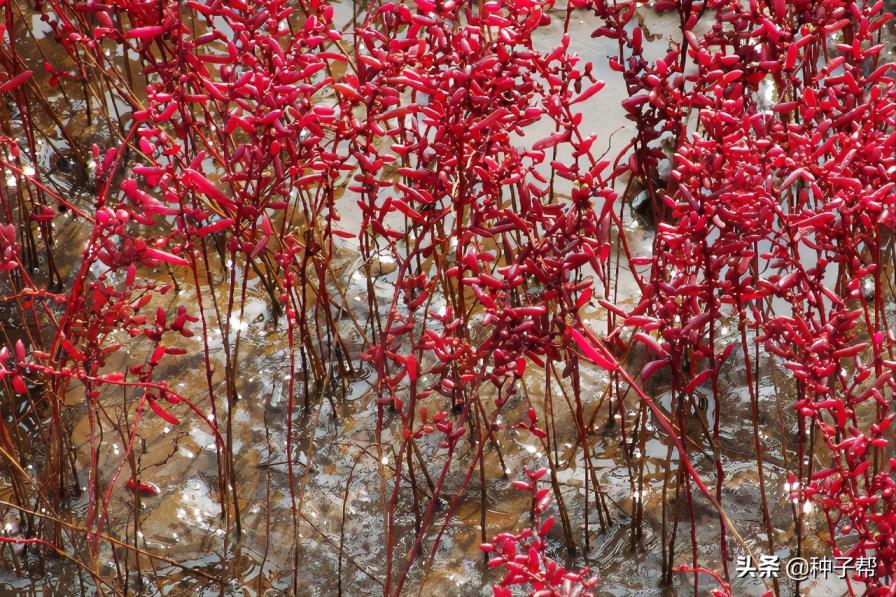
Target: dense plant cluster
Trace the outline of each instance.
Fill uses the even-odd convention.
[[[509,597],[513,594],[510,588],[516,585],[528,585],[534,595],[567,595],[571,597],[585,594],[600,580],[595,576],[590,576],[587,567],[578,572],[570,571],[545,555],[546,547],[546,537],[554,523],[554,517],[549,517],[541,523],[541,518],[551,503],[550,488],[537,489],[538,482],[548,471],[543,468],[536,471],[524,470],[528,480],[516,482],[517,488],[532,492],[531,520],[540,522],[539,529],[526,529],[520,534],[502,533],[496,536],[492,543],[483,543],[480,547],[485,553],[493,555],[487,565],[491,567],[502,567],[507,571],[505,576],[494,590],[495,597]]]
[[[893,135],[894,95],[892,64],[881,60],[880,30],[892,17],[883,4],[775,3],[765,12],[759,6],[720,2],[704,7],[715,12],[713,26],[699,38],[692,31],[701,16],[698,10],[684,15],[684,47],[651,66],[639,64],[634,34],[629,69],[640,82],[629,102],[649,122],[655,120],[676,138],[673,169],[664,189],[648,188],[655,213],[662,213],[651,270],[652,291],[635,309],[659,335],[659,342],[648,342],[656,359],[643,368],[644,379],[664,367],[672,368],[678,389],[679,412],[688,412],[696,387],[709,382],[718,398],[719,372],[732,349],[741,351],[756,424],[760,347],[779,360],[794,378],[799,427],[795,467],[788,481],[801,516],[815,503],[826,518],[834,554],[855,557],[876,556],[878,573],[868,584],[869,591],[887,593],[894,568],[890,553],[894,493],[887,429],[891,422],[892,337],[886,311],[889,284],[884,268],[890,259],[894,173],[892,153],[887,151]],[[719,329],[727,319],[738,329],[734,343],[719,342]],[[689,135],[680,116],[697,108],[698,132]],[[754,428],[760,485],[764,479],[759,429]],[[674,67],[685,51],[695,67],[692,72]],[[770,552],[773,533],[762,489]],[[830,36],[840,33],[841,42],[829,49]],[[719,421],[711,421],[713,437],[718,441]],[[639,139],[648,149],[653,140],[649,134]],[[774,89],[774,98],[763,99],[763,89]],[[720,497],[722,474],[715,485]]]
[[[891,17],[883,2],[800,1],[621,2],[524,0],[373,2],[348,7],[318,0],[44,1],[28,6],[3,2],[5,37],[0,41],[3,187],[0,238],[5,343],[0,360],[4,391],[0,437],[8,506],[24,520],[19,533],[0,536],[0,542],[53,551],[113,593],[128,585],[98,567],[104,542],[211,580],[213,573],[145,551],[136,541],[140,499],[160,490],[143,477],[135,453],[141,424],[150,416],[176,428],[186,416],[201,420],[214,439],[216,492],[224,525],[239,537],[246,504],[235,459],[234,416],[248,359],[242,337],[251,302],[262,295],[287,341],[285,449],[294,593],[300,593],[304,484],[295,429],[367,366],[376,410],[372,452],[380,467],[383,593],[401,594],[419,569],[431,567],[454,514],[479,487],[481,547],[505,576],[494,581],[497,596],[523,584],[539,595],[587,594],[598,576],[548,555],[550,541],[587,554],[595,535],[618,523],[595,471],[595,434],[617,435],[625,452],[633,495],[645,493],[645,460],[632,457],[650,433],[662,435],[668,451],[661,491],[661,583],[711,578],[719,595],[730,591],[733,553],[776,553],[759,384],[766,368],[787,371],[776,388],[778,409],[794,417],[794,430],[780,426],[799,555],[805,516],[815,508],[825,520],[830,554],[877,558],[873,576],[851,580],[852,590],[889,595],[896,580],[896,462],[891,453],[896,335],[891,331],[896,85],[882,35]],[[750,547],[726,512],[721,400],[732,368],[745,372],[765,545]],[[505,463],[500,440],[511,432],[534,443],[545,465],[513,485],[531,494],[530,530],[508,529],[489,542],[486,461]],[[610,155],[592,120],[609,84],[622,88],[632,135]],[[585,467],[582,517],[570,513],[561,479],[557,417],[566,409],[569,445]],[[650,256],[635,256],[625,227],[638,192],[655,231]],[[367,298],[353,304],[334,261],[343,245],[357,246]],[[591,37],[612,42],[615,56],[580,56],[572,50],[571,20],[586,16],[597,24]],[[718,562],[701,561],[695,530],[698,504],[708,505],[719,522]],[[135,495],[133,535],[115,538],[108,503],[124,487]],[[190,357],[185,338],[200,351],[206,388],[187,396],[172,373]],[[122,449],[111,458],[101,432],[112,399],[123,403]],[[86,470],[76,467],[68,417],[82,410],[90,426]],[[673,13],[679,22],[672,39],[648,39],[643,15]],[[56,236],[63,223],[84,230],[78,256],[69,269]],[[107,138],[91,140],[68,123],[62,104],[77,108]],[[634,500],[628,517],[632,546],[642,538],[645,500]],[[21,437],[17,417],[36,419],[39,449]],[[84,486],[87,494],[85,518],[74,525],[67,513]],[[396,264],[385,301],[376,283],[384,260]],[[52,182],[77,171],[77,197]],[[682,561],[679,522],[689,520],[689,556]],[[622,275],[630,276],[636,296],[620,301]],[[47,167],[40,146],[54,144],[60,156]],[[596,368],[607,376],[596,389],[583,381]],[[672,399],[662,405],[654,388],[662,378]],[[353,354],[345,321],[363,345]],[[48,36],[38,44],[32,15]],[[694,447],[695,420],[706,449]],[[598,80],[605,63],[617,80]]]

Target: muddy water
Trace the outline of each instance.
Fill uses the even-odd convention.
[[[135,420],[134,400],[104,393],[99,429],[92,429],[76,390],[67,395],[78,470],[87,471],[91,446],[100,448],[99,471],[105,486],[123,465],[108,505],[106,533],[208,575],[213,581],[121,548],[101,547],[101,573],[110,577],[127,574],[133,586],[149,594],[281,594],[289,590],[295,573],[306,595],[358,595],[381,593],[384,558],[381,478],[392,476],[400,428],[388,419],[381,448],[374,438],[377,408],[371,389],[371,373],[358,358],[364,343],[347,316],[340,321],[356,369],[343,392],[336,392],[296,417],[293,455],[286,454],[289,361],[285,321],[273,319],[264,290],[252,272],[237,272],[249,276],[248,299],[237,308],[230,339],[212,331],[208,357],[216,369],[224,370],[224,344],[241,340],[238,400],[230,414],[237,485],[243,532],[238,538],[222,524],[214,434],[206,421],[185,414],[178,426],[147,414],[140,423],[134,454],[143,480],[158,489],[137,498],[125,487],[129,468],[124,466],[128,425]],[[663,485],[678,464],[666,438],[648,418],[636,444],[624,445],[619,425],[637,420],[640,406],[634,397],[625,398],[622,418],[604,399],[608,378],[596,369],[582,373],[586,416],[597,421],[589,446],[592,466],[606,502],[611,524],[602,529],[592,510],[585,530],[586,465],[573,430],[572,414],[565,407],[555,408],[557,475],[580,549],[570,556],[559,534],[551,537],[551,556],[571,566],[590,566],[600,574],[599,595],[690,594],[692,578],[677,575],[672,588],[660,589]],[[487,535],[520,530],[528,524],[528,497],[510,486],[524,467],[546,466],[549,460],[530,436],[507,425],[496,434],[503,461],[490,452],[485,456],[487,487],[479,487],[478,474],[461,495],[462,466],[456,464],[448,474],[445,493],[449,499],[460,495],[457,511],[448,521],[437,517],[426,543],[445,525],[438,552],[413,568],[406,594],[481,595],[500,577],[485,566],[480,549],[481,494],[485,495]],[[725,368],[719,401],[722,442],[720,450],[726,478],[721,504],[753,552],[766,554],[768,539],[763,526],[744,363],[733,357]],[[784,487],[797,425],[790,404],[779,397],[790,395],[786,371],[771,359],[760,360],[759,401],[766,486],[777,554],[787,558],[795,544],[794,512]],[[605,58],[616,51],[611,43],[590,39],[594,19],[575,12],[571,21],[572,48],[592,62],[608,84],[602,93],[582,106],[587,121],[612,157],[626,144],[634,129],[618,107],[625,94],[616,74],[605,68]],[[209,412],[202,341],[197,337],[178,340],[187,353],[158,373],[203,412]],[[90,178],[67,153],[67,141],[59,136],[42,142],[40,169],[60,190],[89,198]],[[4,569],[0,585],[8,593],[76,593],[88,582],[71,567],[58,562],[30,579]],[[344,244],[332,272],[363,320],[367,288],[357,247]],[[718,514],[696,495],[693,516],[701,566],[720,569]],[[59,265],[65,276],[75,265],[87,231],[63,213],[55,219],[58,243],[70,257]],[[505,406],[504,422],[521,420],[530,403],[544,413],[544,374],[529,370],[529,403],[519,398]],[[191,305],[214,290],[179,278],[178,288],[157,305],[170,310],[179,304]],[[713,454],[695,420],[691,433],[693,462],[705,479],[714,476]],[[292,511],[287,464],[291,455],[299,479],[299,569],[293,563]],[[651,50],[659,52],[677,32],[677,23],[645,12]],[[652,235],[626,207],[627,238],[636,256],[650,255]],[[374,290],[383,308],[391,301],[394,264],[384,255],[377,263]],[[678,519],[677,563],[690,561],[691,514],[683,510],[670,513]],[[804,555],[824,555],[823,533],[811,510],[805,516]],[[100,126],[83,124],[84,112],[71,105],[69,119],[81,132],[79,141],[112,143]],[[409,508],[399,508],[396,554],[406,554],[412,540],[414,520]],[[622,272],[619,304],[628,306],[638,299],[632,275]],[[433,474],[442,468],[444,455],[424,439],[420,449]],[[628,524],[638,503],[644,510],[643,536],[633,542]],[[544,48],[552,47],[562,32],[562,10],[543,34]],[[734,582],[735,595],[761,595],[766,588],[750,579]],[[340,197],[346,228],[359,222],[352,197]],[[88,506],[87,492],[70,504],[69,521],[81,521]],[[832,581],[804,588],[804,594],[841,594],[843,587]],[[140,361],[147,347],[136,343],[113,369]],[[668,410],[671,397],[660,382],[652,389],[658,403]],[[587,313],[596,330],[605,320],[605,313],[594,307]],[[736,324],[729,321],[718,342],[735,341]],[[455,461],[464,463],[475,446],[463,445]],[[706,387],[708,421],[715,415],[711,391]],[[645,483],[636,489],[631,481],[643,466]],[[644,356],[632,355],[629,365],[637,372]],[[214,278],[238,265],[220,264]],[[584,530],[590,535],[589,550],[580,542]],[[742,553],[729,536],[729,554]],[[215,378],[216,389],[224,394],[223,379]],[[167,272],[144,272],[164,280]],[[220,402],[218,421],[228,415]],[[704,577],[701,592],[713,588]]]

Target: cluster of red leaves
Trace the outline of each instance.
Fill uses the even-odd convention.
[[[210,329],[201,295],[196,313],[183,304],[172,318],[160,307],[153,318],[139,311],[168,288],[140,281],[147,268],[170,268],[187,273],[198,288],[209,274],[211,238],[231,265],[230,292],[246,284],[236,278],[236,265],[264,270],[275,283],[272,294],[285,305],[294,372],[300,353],[306,379],[324,372],[324,353],[314,353],[321,330],[311,309],[329,309],[329,260],[336,238],[358,238],[365,258],[389,253],[399,262],[392,307],[374,324],[363,358],[374,364],[383,424],[386,407],[398,411],[405,436],[397,450],[396,496],[402,484],[401,465],[414,438],[441,432],[448,455],[445,473],[484,383],[500,393],[485,432],[490,436],[503,403],[514,394],[528,362],[567,361],[565,376],[574,373],[578,363],[569,332],[594,283],[580,273],[589,265],[605,280],[614,194],[600,176],[608,164],[593,157],[595,136],[583,133],[580,105],[603,87],[568,49],[569,35],[547,54],[534,49],[533,34],[550,22],[549,3],[530,1],[372,3],[355,19],[351,48],[333,22],[334,7],[314,1],[296,6],[279,0],[250,2],[70,3],[50,0],[42,5],[43,17],[77,68],[46,64],[51,84],[100,76],[132,113],[118,146],[94,151],[96,200],[89,213],[74,211],[94,225],[72,284],[59,298],[66,308],[46,364],[32,371],[58,380],[57,397],[72,380],[87,382],[89,397],[97,398],[101,383],[140,386],[151,408],[168,423],[177,421],[158,401],[181,402],[153,373],[162,356],[178,354],[163,343],[165,333],[189,334],[185,320],[201,322],[206,348]],[[148,361],[107,377],[93,378],[117,345],[105,346],[102,338],[116,330],[151,339]],[[358,230],[340,229],[336,199],[346,186],[364,215]],[[110,46],[139,57],[146,94],[133,92],[131,76],[109,57]],[[389,521],[386,578],[393,583],[391,525]],[[520,139],[537,124],[548,136],[521,144]],[[567,199],[555,194],[555,175],[572,189]],[[484,339],[470,336],[473,319],[487,332]],[[448,417],[441,394],[460,416],[460,423]],[[17,284],[35,293],[41,283],[16,279]],[[7,266],[24,271],[12,248]],[[468,465],[472,471],[482,459],[481,451]],[[11,78],[4,92],[23,85]],[[395,581],[399,591],[408,568]],[[426,402],[439,412],[430,418]]]
[[[624,105],[639,126],[629,167],[634,175],[655,168],[663,150],[656,141],[662,132],[674,140],[673,170],[667,181],[646,180],[647,192],[659,219],[648,291],[627,321],[654,356],[641,372],[644,380],[668,367],[672,372],[679,404],[688,406],[700,384],[709,384],[718,396],[720,368],[734,351],[741,350],[753,404],[758,400],[754,387],[755,345],[793,374],[799,427],[798,470],[791,473],[792,500],[817,504],[826,519],[834,555],[877,557],[875,578],[864,579],[871,594],[889,594],[896,567],[896,505],[893,476],[896,460],[887,461],[892,408],[894,338],[886,318],[888,243],[894,223],[896,164],[892,149],[896,111],[895,65],[882,61],[880,31],[892,17],[882,3],[820,2],[714,2],[666,4],[682,16],[683,43],[652,64],[643,57],[640,27],[629,28],[632,7],[598,5],[596,11],[609,25],[596,33],[619,39],[629,56],[613,62],[626,78],[631,96]],[[738,338],[730,344],[719,331],[727,318],[734,321]],[[714,23],[704,34],[695,32],[704,11],[714,11]],[[686,128],[691,113],[700,121],[695,133]],[[655,329],[656,339],[643,333]],[[763,99],[773,89],[777,97]]]
[[[377,441],[393,423],[401,430],[385,532],[387,593],[400,591],[422,540],[429,538],[436,504],[460,439],[477,433],[478,449],[465,465],[469,480],[528,366],[564,365],[560,376],[574,380],[572,398],[580,408],[579,354],[633,383],[577,314],[601,286],[610,318],[609,344],[642,343],[653,356],[640,373],[643,380],[668,367],[674,379],[678,430],[699,386],[710,383],[717,396],[721,367],[740,347],[755,404],[751,360],[757,342],[794,374],[800,427],[796,497],[822,506],[836,554],[838,537],[852,536],[848,555],[875,554],[880,568],[868,588],[885,593],[896,566],[896,504],[890,468],[885,461],[895,338],[887,328],[882,263],[894,217],[893,134],[896,88],[876,37],[888,19],[880,2],[654,2],[652,8],[679,12],[683,37],[658,60],[649,60],[635,2],[577,2],[566,10],[590,9],[605,23],[593,35],[618,40],[619,52],[609,65],[621,74],[629,96],[622,105],[638,132],[614,161],[600,161],[580,108],[604,86],[569,48],[568,32],[549,52],[536,49],[535,36],[552,21],[547,0],[371,2],[356,16],[349,36],[334,21],[334,6],[315,0],[67,3],[46,0],[42,14],[75,66],[45,65],[51,84],[100,76],[131,111],[118,146],[93,152],[96,202],[85,212],[25,174],[17,142],[5,137],[4,167],[31,189],[21,230],[2,228],[3,263],[23,318],[52,326],[52,341],[17,345],[15,364],[2,352],[3,370],[14,392],[25,393],[28,375],[50,382],[56,398],[76,379],[93,401],[103,384],[133,386],[160,418],[178,422],[159,402],[183,402],[153,373],[162,357],[179,353],[164,343],[166,334],[189,336],[200,321],[207,349],[209,329],[203,304],[143,313],[151,301],[169,290],[137,275],[149,268],[172,267],[210,285],[210,240],[231,264],[266,272],[272,296],[285,306],[294,373],[325,376],[321,335],[334,333],[329,262],[338,238],[357,238],[365,261],[386,253],[398,262],[391,305],[371,323],[363,357],[373,366],[379,409]],[[623,176],[643,182],[658,227],[648,280],[635,272],[642,300],[630,313],[610,304],[611,227],[628,255],[612,183]],[[438,433],[446,458],[403,569],[394,570],[394,513],[417,438]],[[27,274],[37,254],[33,230],[50,246],[53,201],[95,225],[69,287],[54,293]],[[591,584],[544,558],[544,531],[502,536],[499,563],[509,570],[504,582],[575,594]],[[122,372],[102,372],[107,356],[119,349],[114,331],[147,338],[153,344],[145,362]],[[671,424],[638,389],[676,445],[692,482],[719,505],[723,474],[718,460],[715,495],[700,480]],[[137,55],[147,84],[144,98],[106,52],[110,46]],[[0,93],[12,94],[25,116],[32,72],[10,66]],[[363,215],[357,231],[341,226],[337,200],[345,188]],[[821,439],[829,466],[817,471],[808,441],[810,430]],[[740,341],[726,345],[718,329],[726,318],[735,319]],[[662,144],[671,140],[673,170],[665,181],[655,174],[668,159]],[[227,287],[247,295],[232,266]],[[859,416],[865,403],[872,404],[872,423]],[[709,30],[697,34],[699,22],[712,13]],[[541,440],[533,412],[526,428]],[[779,96],[762,104],[769,87]],[[547,508],[542,489],[537,516]]]
[[[495,597],[509,597],[513,594],[509,586],[526,585],[533,597],[579,597],[590,593],[590,589],[597,584],[598,578],[585,568],[577,572],[570,571],[546,555],[547,543],[546,537],[556,520],[549,515],[537,529],[527,529],[518,534],[502,533],[496,536],[491,543],[483,543],[480,548],[491,556],[487,566],[494,568],[502,567],[507,573],[494,590]],[[528,480],[514,482],[515,487],[532,493],[531,520],[540,522],[551,503],[550,487],[537,488],[538,481],[548,472],[544,468],[533,471],[526,468],[524,472]]]

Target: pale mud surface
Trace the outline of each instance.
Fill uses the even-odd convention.
[[[159,495],[136,499],[123,485],[130,474],[125,466],[110,499],[106,533],[132,542],[136,534],[139,546],[225,580],[227,595],[272,595],[287,591],[293,579],[292,518],[287,476],[286,426],[289,365],[285,322],[273,320],[266,295],[252,273],[248,298],[228,340],[212,332],[209,358],[223,371],[223,343],[240,334],[239,400],[233,413],[233,448],[243,530],[239,542],[221,526],[214,436],[206,422],[180,410],[181,425],[170,425],[149,413],[143,416],[135,449],[142,480],[158,485]],[[347,392],[334,392],[310,410],[296,409],[293,463],[300,480],[299,583],[311,596],[380,594],[384,562],[382,500],[391,490],[390,479],[400,427],[387,417],[382,447],[375,443],[376,403],[370,390],[370,370],[358,359],[364,342],[348,316],[339,320],[355,369]],[[551,555],[572,566],[590,565],[600,575],[597,595],[654,595],[691,594],[692,577],[677,575],[673,589],[659,589],[662,489],[670,443],[649,421],[638,445],[624,446],[603,397],[608,379],[598,371],[584,371],[586,419],[596,415],[596,432],[590,437],[592,462],[613,523],[602,531],[593,510],[590,515],[590,550],[568,555],[559,534],[553,538]],[[744,365],[733,357],[726,366],[721,396],[722,459],[726,475],[722,505],[755,553],[764,553],[767,539],[763,527]],[[500,576],[486,567],[479,546],[480,488],[475,474],[450,521],[437,516],[426,545],[446,523],[438,553],[411,573],[406,594],[485,595]],[[795,543],[793,506],[785,496],[786,466],[795,457],[787,439],[797,434],[791,404],[777,398],[788,395],[786,371],[771,360],[760,361],[760,417],[765,454],[765,478],[778,555],[788,558]],[[507,426],[498,435],[506,472],[492,450],[486,454],[487,535],[521,529],[527,525],[527,496],[509,485],[523,468],[548,464],[531,437]],[[599,70],[609,85],[582,109],[611,157],[623,147],[633,131],[618,105],[626,92],[604,60],[616,50],[607,40],[593,40],[594,19],[576,11],[571,22],[572,47]],[[219,595],[222,586],[149,560],[106,546],[102,554],[108,575],[127,569],[136,588],[141,575],[145,594]],[[585,468],[567,407],[555,405],[559,478],[576,536],[582,540]],[[108,392],[102,396],[101,475],[105,485],[123,462],[128,422],[134,419],[133,402]],[[165,360],[158,373],[204,412],[209,412],[201,341],[199,335],[175,344],[188,350],[185,356]],[[0,592],[8,594],[73,594],[86,583],[72,567],[55,564],[43,575],[24,579],[6,569],[0,578]],[[357,249],[347,242],[334,263],[333,284],[341,286],[357,319],[366,320],[366,286]],[[66,143],[58,138],[53,147],[43,146],[41,168],[61,189],[89,198],[89,176],[66,156]],[[720,568],[718,513],[695,494],[696,535],[703,567]],[[73,392],[67,398],[79,470],[86,469],[91,434],[80,396]],[[57,237],[69,256],[68,269],[76,262],[86,231],[64,213],[56,218]],[[412,542],[413,521],[408,494],[399,503],[397,556],[400,562]],[[636,255],[650,255],[652,236],[626,208],[627,237]],[[386,255],[375,264],[377,299],[386,307],[391,299],[394,264]],[[646,13],[645,23],[658,52],[677,31],[677,22]],[[693,461],[704,479],[713,479],[712,457],[696,424],[691,435]],[[472,444],[461,446],[443,496],[449,501],[456,496]],[[158,306],[196,305],[196,290],[188,279],[178,279],[179,291],[169,293]],[[690,513],[678,512],[678,564],[690,561]],[[803,556],[827,553],[811,512],[807,513]],[[643,537],[633,545],[628,522],[635,501],[644,503]],[[432,476],[439,472],[445,455],[425,439],[420,445]],[[506,405],[502,421],[514,423],[524,417],[529,404],[518,396]],[[843,593],[842,582],[804,584],[803,594],[832,595]],[[638,299],[630,274],[620,279],[620,306],[629,307]],[[756,580],[735,581],[735,595],[761,595],[766,589]],[[345,195],[339,201],[347,230],[359,219],[353,200]],[[555,22],[542,33],[547,48],[562,34],[562,11],[555,11]],[[86,493],[72,504],[72,521],[80,521],[88,503]],[[100,128],[78,127],[86,139],[105,140]],[[544,388],[543,375],[530,369],[529,388]],[[645,484],[639,491],[631,482],[643,460]],[[598,329],[605,315],[600,308],[590,308],[591,323]],[[633,397],[626,405],[629,425],[635,419],[638,405]],[[213,278],[223,280],[229,264],[214,263]],[[669,403],[660,383],[652,389],[660,405]],[[530,392],[530,403],[541,413],[544,397]],[[84,113],[72,105],[69,113],[74,124]],[[643,362],[634,354],[629,363],[636,373]],[[730,555],[742,553],[729,536]],[[706,418],[712,419],[711,389],[705,389],[710,407]],[[134,507],[139,508],[139,524],[134,528]],[[713,584],[702,577],[701,593]],[[214,377],[223,394],[223,375]]]

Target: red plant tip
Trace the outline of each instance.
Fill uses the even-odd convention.
[[[126,484],[126,488],[136,492],[143,496],[152,497],[160,495],[161,489],[157,484],[150,482],[138,482],[131,478]]]

